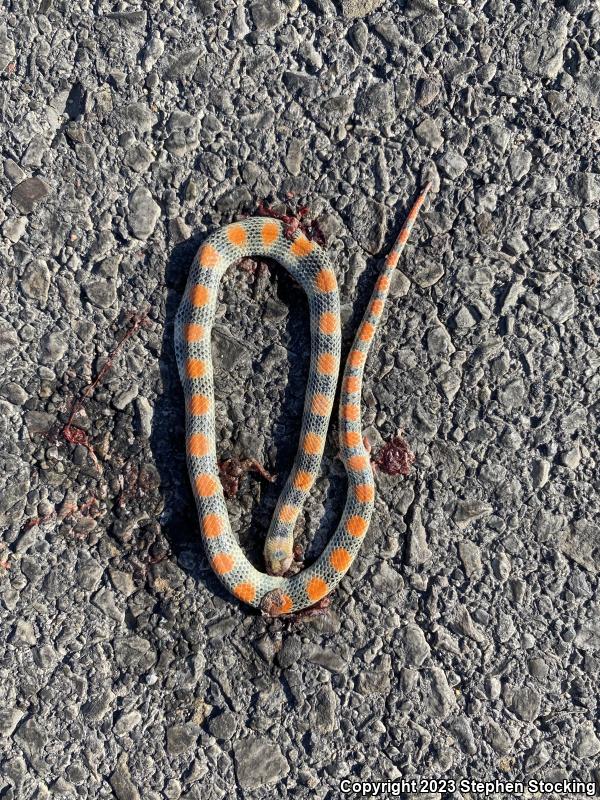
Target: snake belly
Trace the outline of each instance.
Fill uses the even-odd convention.
[[[340,455],[349,479],[344,511],[336,530],[316,562],[291,577],[283,575],[293,560],[293,529],[308,494],[317,477],[323,452],[339,374],[341,343],[340,300],[336,277],[326,252],[300,231],[290,234],[279,220],[267,217],[254,217],[219,228],[203,242],[194,260],[175,322],[175,350],[186,403],[186,446],[188,467],[198,511],[203,543],[213,571],[236,598],[273,616],[295,612],[314,605],[334,589],[355,560],[367,531],[374,507],[374,477],[361,432],[361,390],[366,355],[381,316],[390,285],[390,277],[399,253],[391,252],[377,283],[345,365],[339,409]],[[280,262],[307,293],[310,311],[311,355],[299,446],[293,466],[278,501],[264,545],[268,574],[257,570],[245,556],[231,528],[219,475],[216,451],[213,373],[210,342],[220,279],[229,267],[246,256],[265,256]]]

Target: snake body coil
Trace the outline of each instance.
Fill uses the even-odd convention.
[[[389,291],[391,276],[429,187],[425,188],[414,204],[379,277],[345,365],[339,411],[340,454],[348,476],[348,491],[343,515],[335,533],[316,562],[292,577],[283,576],[293,561],[293,529],[304,502],[318,474],[336,390],[340,362],[341,332],[339,294],[335,275],[327,254],[299,230],[290,235],[281,221],[267,217],[250,218],[218,229],[202,244],[194,260],[175,322],[175,351],[186,400],[186,443],[188,467],[199,513],[202,538],[212,568],[226,587],[240,600],[274,616],[299,611],[316,603],[333,590],[355,559],[367,531],[374,506],[374,482],[371,464],[362,439],[360,402],[365,361]],[[248,561],[231,529],[218,470],[215,437],[214,394],[210,339],[220,279],[229,266],[248,256],[267,256],[280,262],[306,291],[310,306],[311,358],[299,447],[291,473],[281,493],[265,543],[265,560],[270,574],[260,572]]]

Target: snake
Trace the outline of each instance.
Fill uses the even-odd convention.
[[[366,358],[381,319],[395,267],[430,187],[428,183],[416,198],[381,269],[345,364],[339,399],[339,454],[347,475],[347,492],[343,513],[335,531],[315,562],[290,575],[294,559],[294,528],[311,489],[318,476],[337,388],[341,356],[340,294],[335,272],[327,252],[299,227],[272,216],[251,217],[219,227],[203,241],[192,262],[186,287],[175,317],[174,334],[177,366],[185,397],[187,466],[196,504],[202,541],[212,570],[235,598],[271,617],[296,614],[317,605],[333,591],[353,563],[361,547],[374,510],[375,484],[372,465],[361,431],[361,396]],[[277,501],[264,546],[265,573],[257,569],[248,559],[232,530],[220,478],[216,449],[214,383],[211,353],[211,336],[221,278],[229,267],[247,257],[266,257],[280,263],[300,285],[308,297],[310,317],[310,362],[298,448],[293,465]]]

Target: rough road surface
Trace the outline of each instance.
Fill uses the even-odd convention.
[[[142,3],[76,0],[6,0],[0,13],[0,562],[0,798],[115,798],[341,798],[340,781],[424,776],[451,779],[600,780],[598,706],[600,632],[598,448],[599,391],[600,83],[598,68],[600,13],[594,0],[522,3],[427,0],[286,0],[152,0]],[[308,206],[326,235],[342,288],[347,347],[369,296],[377,268],[416,190],[428,179],[434,188],[402,261],[385,321],[369,361],[363,410],[366,432],[375,450],[402,430],[417,459],[407,477],[378,473],[376,512],[359,560],[336,593],[328,615],[293,624],[253,616],[223,592],[204,559],[184,462],[182,397],[172,346],[173,320],[194,251],[207,231],[254,210],[261,199]],[[280,268],[248,262],[225,278],[214,338],[218,446],[223,458],[254,458],[279,477],[276,485],[246,474],[229,506],[232,524],[257,565],[270,514],[295,452],[307,369],[308,321],[305,297]],[[296,532],[309,558],[324,545],[342,508],[345,485],[332,430],[322,476]],[[67,425],[73,405],[129,329],[132,333],[110,359],[101,380]]]

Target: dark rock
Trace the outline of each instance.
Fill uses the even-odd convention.
[[[122,12],[114,12],[106,14],[106,18],[117,22],[125,26],[138,27],[142,28],[146,26],[146,22],[147,18],[146,11],[126,11]]]
[[[179,755],[195,747],[196,743],[201,732],[201,728],[197,725],[192,723],[186,723],[172,726],[167,729],[167,751],[172,755]]]
[[[114,282],[100,279],[91,279],[83,287],[86,298],[94,305],[99,308],[105,309],[110,307],[116,301],[116,288]]]
[[[187,76],[194,72],[200,58],[203,54],[203,48],[199,47],[185,51],[171,61],[165,73],[165,77],[170,80],[177,80]]]
[[[224,711],[211,719],[208,724],[208,730],[217,740],[224,741],[228,741],[232,739],[239,726],[238,718],[231,711]]]
[[[443,720],[455,709],[456,703],[455,697],[447,681],[447,678],[443,670],[437,667],[432,667],[424,671],[422,683],[423,698],[428,713],[433,717]]]
[[[299,72],[287,70],[283,75],[283,82],[286,87],[292,94],[301,95],[303,99],[310,99],[316,97],[318,90],[318,81],[314,76]]]
[[[405,663],[410,666],[421,666],[430,654],[430,648],[421,629],[415,625],[407,625],[402,632],[402,638],[404,646],[405,656]]]
[[[20,283],[20,287],[29,298],[36,300],[43,306],[47,301],[50,282],[50,273],[45,262],[36,260],[29,263],[25,269],[23,276]]]
[[[357,53],[362,54],[366,50],[368,39],[368,29],[366,25],[362,20],[358,20],[352,27],[348,33],[350,42]]]
[[[142,671],[155,661],[154,653],[149,642],[140,636],[132,635],[117,637],[114,642],[115,661],[118,666],[126,670],[134,670],[138,669]]]
[[[415,128],[415,134],[418,140],[421,144],[434,150],[438,149],[443,145],[444,140],[437,123],[434,119],[427,117]]]
[[[6,738],[10,737],[19,723],[25,713],[17,708],[5,708],[0,710],[0,737]]]
[[[362,89],[358,94],[355,104],[355,112],[370,121],[376,124],[380,124],[389,120],[393,114],[393,107],[390,87],[386,84],[382,83],[374,83]]]
[[[258,31],[265,31],[276,27],[281,23],[283,16],[281,8],[277,0],[259,0],[251,4],[250,8],[252,19]]]
[[[281,781],[286,777],[290,770],[289,764],[277,744],[263,737],[248,737],[235,742],[233,750],[237,780],[242,790],[249,790]]]
[[[14,42],[12,38],[9,38],[5,25],[0,26],[0,73],[3,73],[15,57],[16,50]]]
[[[155,201],[148,189],[144,187],[139,187],[133,191],[129,197],[129,204],[128,224],[133,234],[139,239],[147,239],[153,232],[160,215],[160,207]]]
[[[111,787],[117,799],[118,800],[140,800],[140,794],[137,788],[133,782],[128,767],[127,762],[124,757],[121,757],[116,768],[110,776],[109,781]]]
[[[26,179],[13,188],[11,195],[11,200],[20,211],[27,214],[31,213],[34,209],[35,205],[49,194],[49,188],[45,182],[37,177],[32,177]]]
[[[541,699],[538,691],[531,687],[523,687],[516,690],[513,697],[511,706],[513,711],[521,720],[533,722],[538,716],[540,711]]]
[[[301,657],[302,649],[302,644],[300,638],[294,635],[290,635],[284,639],[283,643],[277,657],[277,662],[282,669],[287,669],[297,663]]]

